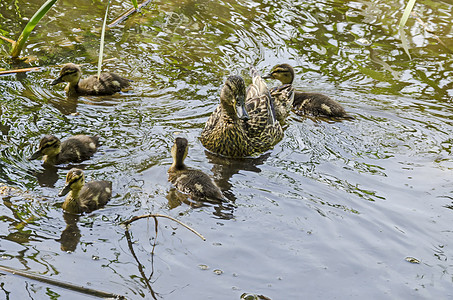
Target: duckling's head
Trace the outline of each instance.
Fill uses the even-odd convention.
[[[55,85],[62,82],[67,82],[71,84],[77,84],[79,81],[81,77],[82,72],[79,66],[76,65],[72,63],[67,63],[69,64],[64,65],[60,72],[60,73],[59,77],[52,82],[51,85]]]
[[[245,98],[246,94],[245,83],[242,77],[237,75],[233,75],[228,77],[222,89],[220,94],[220,98],[222,105],[227,112],[232,118],[236,118],[248,120],[249,117],[245,108]]]
[[[83,172],[81,169],[73,168],[67,173],[66,179],[66,183],[64,187],[60,192],[58,195],[63,196],[67,194],[70,190],[79,190],[81,189],[85,182],[85,177]]]
[[[178,169],[182,169],[185,167],[184,164],[184,160],[186,157],[188,153],[188,143],[187,139],[179,137],[178,136],[175,140],[174,144],[171,149],[171,153],[173,160],[172,168],[173,167]]]
[[[279,64],[275,66],[274,66],[269,74],[263,76],[263,78],[268,79],[276,79],[282,82],[282,84],[292,84],[294,77],[294,70],[291,65],[287,64]]]
[[[60,140],[56,137],[52,135],[45,135],[41,140],[39,145],[39,149],[34,153],[33,152],[32,156],[28,159],[31,160],[37,159],[43,156],[53,157],[59,154],[61,150],[61,144]]]

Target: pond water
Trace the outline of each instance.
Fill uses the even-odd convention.
[[[62,86],[50,86],[64,62],[82,63],[85,75],[96,73],[99,40],[106,1],[59,1],[33,32],[22,55],[29,57],[29,64],[13,65],[8,57],[9,45],[1,41],[0,68],[9,69],[40,65],[40,71],[0,77],[1,103],[0,182],[16,189],[0,197],[0,264],[55,280],[137,299],[239,299],[245,292],[275,299],[447,299],[453,297],[453,164],[452,149],[453,107],[453,4],[449,1],[425,1],[416,5],[406,28],[411,58],[403,51],[397,25],[406,1],[294,1],[290,0],[156,1],[106,33],[105,58],[104,68],[134,80],[132,90],[115,96],[66,98]],[[321,92],[339,101],[356,120],[335,122],[290,115],[283,140],[262,156],[240,160],[221,159],[206,152],[198,139],[205,122],[218,104],[220,87],[228,75],[241,74],[249,83],[248,68],[252,63],[264,73],[281,61],[295,66],[297,90]],[[68,166],[46,170],[39,161],[27,161],[44,134],[54,134],[62,139],[78,133],[101,136],[102,145],[93,158],[83,163],[87,180],[112,180],[115,195],[105,208],[77,217],[62,213],[63,197],[58,197]],[[213,176],[231,203],[225,205],[181,202],[168,182],[166,171],[171,163],[170,148],[176,135],[188,138],[190,145],[187,164]],[[0,271],[0,299],[92,299],[96,296]],[[0,1],[0,34],[14,39],[43,1]],[[159,219],[156,236],[154,220],[137,220],[128,231],[120,224],[133,216],[151,213],[170,215],[201,233],[206,241],[169,219]],[[112,1],[109,22],[131,6],[130,1]],[[407,262],[408,257],[416,258],[420,263]]]

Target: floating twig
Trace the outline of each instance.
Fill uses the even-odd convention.
[[[13,40],[6,37],[0,35],[0,39],[2,39],[12,44],[13,45],[17,42]]]
[[[138,5],[138,9],[132,8],[125,12],[119,17],[107,26],[110,28],[111,28],[116,26],[127,18],[133,13],[140,10],[141,8],[145,6],[151,2],[151,0],[145,0],[140,4]]]
[[[58,287],[67,289],[86,294],[98,297],[118,299],[127,299],[123,296],[119,295],[102,291],[92,289],[81,286],[75,285],[71,283],[60,281],[47,277],[29,272],[8,267],[4,266],[0,266],[0,271],[5,271],[10,273],[42,282],[53,285]]]
[[[18,69],[10,70],[0,71],[0,75],[14,74],[19,73],[23,73],[32,71],[36,71],[46,68],[44,67],[30,67],[32,68],[28,68]]]
[[[199,233],[195,230],[189,226],[176,219],[172,217],[167,215],[157,214],[146,214],[148,215],[134,216],[129,220],[122,223],[126,226],[135,221],[140,219],[153,217],[156,220],[157,217],[161,217],[170,219],[171,220],[176,222],[194,233],[199,236],[202,240],[206,241],[206,238]]]
[[[10,70],[0,71],[0,76],[3,75],[13,74],[18,73],[23,73],[33,71],[41,71],[47,68],[54,68],[58,67],[60,68],[64,65],[52,65],[54,66],[40,67],[34,67],[19,69]],[[111,59],[107,59],[103,60],[104,63],[110,61],[118,59],[116,58],[109,58]],[[92,63],[83,63],[78,65],[81,66],[90,64]]]

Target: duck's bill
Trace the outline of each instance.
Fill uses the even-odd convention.
[[[239,103],[236,108],[236,112],[239,119],[245,120],[249,120],[250,118],[248,114],[244,104],[240,105]]]
[[[62,77],[61,75],[60,77],[59,77],[52,82],[51,85],[55,85],[60,83],[63,82]]]
[[[63,189],[59,192],[58,196],[61,196],[59,197],[66,195],[70,190],[70,184],[66,184]]]
[[[40,150],[37,151],[31,155],[28,159],[31,160],[40,159],[38,158],[42,157],[42,154]]]
[[[270,74],[267,74],[261,77],[264,79],[273,79],[273,78],[272,74],[268,73]]]

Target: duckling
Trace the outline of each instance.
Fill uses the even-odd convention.
[[[201,133],[200,140],[204,147],[210,151],[224,156],[233,157],[242,157],[251,155],[256,151],[251,147],[246,130],[246,122],[249,118],[248,114],[245,108],[245,83],[242,77],[234,75],[228,77],[220,93],[220,103],[211,115],[206,123],[204,128]]]
[[[188,151],[188,142],[186,138],[177,137],[171,149],[171,154],[174,161],[168,171],[169,178],[168,179],[177,189],[183,193],[188,194],[192,199],[196,200],[200,199],[223,200],[224,198],[220,189],[209,176],[201,171],[187,167],[184,163],[184,159],[186,158]]]
[[[130,85],[130,80],[113,73],[101,73],[99,80],[95,74],[85,79],[80,79],[82,72],[80,67],[72,63],[68,63],[62,67],[59,77],[52,82],[51,85],[55,85],[62,82],[66,82],[68,83],[65,89],[66,93],[70,96],[89,95],[112,95],[122,90]]]
[[[62,142],[55,136],[51,135],[46,135],[40,140],[39,148],[28,160],[33,160],[42,157],[45,164],[54,165],[63,164],[73,162],[80,162],[89,159],[96,151],[99,145],[99,137],[95,136],[80,135],[76,135],[67,139]]]
[[[296,90],[294,97],[292,108],[298,113],[316,116],[321,116],[333,118],[338,118],[353,119],[353,117],[346,113],[342,105],[328,96],[318,93],[313,93],[297,92]],[[262,78],[278,79],[283,85],[270,90],[272,94],[276,93],[280,93],[279,90],[287,85],[292,85],[294,78],[294,69],[288,64],[278,64],[272,68],[271,72]]]
[[[112,195],[112,183],[109,181],[92,181],[85,184],[85,177],[83,171],[73,167],[67,174],[66,179],[66,183],[64,187],[58,195],[61,196],[67,195],[62,207],[67,212],[76,214],[86,212],[90,212],[104,206],[110,199]]]

